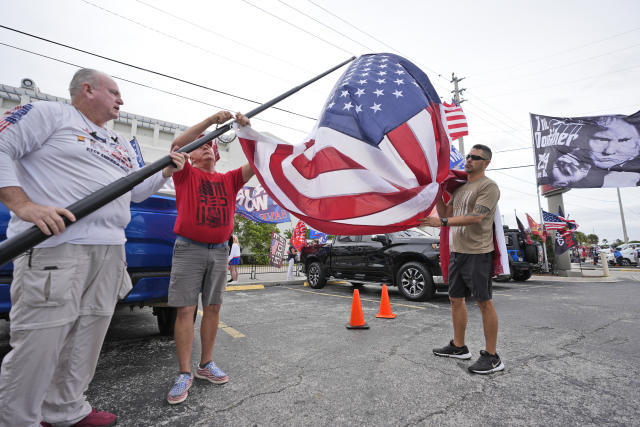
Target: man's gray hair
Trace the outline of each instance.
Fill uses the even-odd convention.
[[[78,93],[84,83],[88,83],[97,88],[98,81],[99,83],[99,78],[103,73],[97,70],[93,69],[84,68],[77,71],[74,75],[70,83],[69,87],[69,91],[71,98],[74,98]]]

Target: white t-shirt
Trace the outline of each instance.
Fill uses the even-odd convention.
[[[233,243],[231,249],[228,259],[230,261],[234,258],[240,257],[241,255],[241,251],[239,245],[235,243]]]
[[[135,152],[127,140],[112,130],[98,127],[72,105],[46,101],[23,105],[5,113],[4,120],[0,121],[0,188],[10,186],[20,186],[34,203],[64,208],[80,200],[106,185],[139,169]],[[167,180],[158,172],[135,187],[129,192],[76,222],[60,235],[50,237],[36,247],[52,247],[63,243],[84,244],[122,244],[126,241],[124,229],[130,220],[130,201],[141,202],[160,188]],[[12,214],[7,233],[9,238],[33,226]]]

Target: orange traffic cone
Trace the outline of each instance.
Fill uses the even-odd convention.
[[[388,294],[388,290],[386,285],[383,285],[381,298],[380,309],[379,313],[375,316],[378,318],[389,318],[391,319],[396,317],[396,314],[392,313],[390,302]]]
[[[346,326],[347,329],[369,329],[369,327],[364,320],[360,299],[359,292],[356,288],[353,295],[351,317],[350,322]]]

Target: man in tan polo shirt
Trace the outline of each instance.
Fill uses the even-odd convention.
[[[449,268],[449,297],[451,302],[454,337],[446,347],[433,349],[434,355],[462,359],[470,359],[471,355],[465,343],[465,335],[467,320],[465,297],[471,294],[476,299],[482,314],[486,349],[480,351],[480,358],[468,368],[472,373],[487,374],[503,370],[504,366],[496,351],[498,324],[497,316],[492,300],[492,285],[491,281],[494,250],[493,221],[500,194],[497,184],[485,175],[485,171],[490,162],[492,155],[490,148],[477,143],[466,157],[465,170],[468,176],[467,182],[455,190],[449,203],[445,205],[442,200],[437,203],[439,218],[427,217],[421,221],[427,226],[451,226],[451,254]]]

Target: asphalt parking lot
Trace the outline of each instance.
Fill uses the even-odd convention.
[[[231,382],[221,387],[196,379],[185,403],[171,407],[164,400],[178,369],[172,340],[158,335],[156,321],[150,309],[118,310],[111,324],[95,377],[87,393],[95,407],[116,412],[123,426],[294,425],[635,425],[639,424],[640,320],[637,307],[640,296],[640,274],[628,273],[601,283],[587,277],[567,283],[558,278],[539,278],[523,283],[495,283],[494,298],[500,321],[498,350],[505,363],[505,371],[489,376],[471,375],[466,368],[471,362],[433,357],[431,348],[446,344],[451,337],[450,314],[447,296],[441,293],[429,302],[414,303],[403,299],[394,288],[389,292],[395,319],[376,319],[380,298],[380,286],[368,285],[359,288],[368,330],[347,330],[354,286],[337,281],[318,291],[295,283],[256,290],[226,292],[214,359],[228,374]],[[470,302],[467,343],[476,358],[483,345],[481,318],[476,305]],[[8,351],[8,324],[0,323],[0,355]],[[196,343],[193,361],[197,361],[199,347]]]

